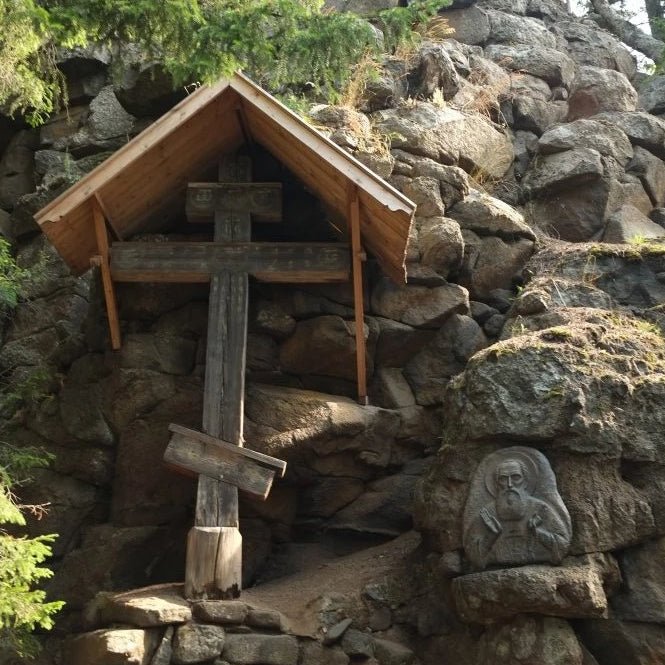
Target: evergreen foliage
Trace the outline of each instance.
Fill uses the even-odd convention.
[[[4,33],[0,38],[0,105],[10,114],[22,113],[34,124],[39,124],[59,105],[66,101],[64,81],[55,64],[56,48],[82,47],[91,44],[108,44],[122,57],[122,44],[137,44],[147,55],[163,63],[177,85],[199,82],[208,83],[243,68],[258,82],[273,91],[288,91],[306,83],[328,93],[343,86],[356,63],[368,52],[378,54],[414,40],[414,27],[431,19],[447,0],[412,0],[409,6],[382,11],[368,21],[348,12],[323,12],[323,0],[146,0],[0,0],[0,12]]]
[[[20,505],[14,492],[19,486],[29,480],[30,473],[33,469],[46,466],[50,461],[49,456],[34,448],[16,448],[0,440],[0,662],[4,662],[13,653],[25,659],[36,653],[38,645],[31,633],[38,628],[49,630],[53,625],[53,615],[63,606],[63,602],[47,602],[44,590],[33,588],[36,584],[52,575],[52,571],[42,565],[51,554],[51,545],[56,535],[46,535],[30,538],[15,535],[26,525],[24,514],[28,510],[39,516],[44,507]],[[17,266],[11,254],[9,244],[0,239],[0,312],[6,315],[18,302],[22,289],[29,277],[27,271]],[[15,390],[3,390],[2,401],[3,407],[20,399]],[[24,388],[34,393],[32,382],[27,381]]]

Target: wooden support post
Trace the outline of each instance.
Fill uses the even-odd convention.
[[[366,344],[364,330],[364,308],[363,285],[362,264],[365,259],[365,254],[361,245],[360,220],[360,211],[357,187],[354,186],[350,192],[349,199],[349,222],[351,241],[353,285],[354,297],[355,330],[357,377],[358,403],[368,405],[367,386],[366,357]]]
[[[97,243],[98,255],[90,262],[94,265],[99,265],[101,272],[112,349],[117,350],[121,348],[121,337],[116,298],[110,269],[108,235],[104,215],[97,199],[92,199],[93,218]]]
[[[187,599],[204,598],[220,598],[220,589],[226,590],[222,597],[231,598],[239,596],[242,582],[241,568],[238,564],[242,555],[242,540],[238,527],[194,527],[189,533],[187,544],[187,556],[185,576],[185,595]]]
[[[208,435],[242,446],[244,400],[244,389],[248,304],[248,273],[220,273],[211,277],[203,413],[203,429]],[[242,541],[238,526],[238,487],[201,475],[198,484],[195,524],[189,535],[188,542],[185,589],[188,599],[203,598],[231,598],[239,595],[241,587],[242,557]],[[220,204],[214,212],[215,241],[245,242],[250,240],[251,222],[249,213],[236,212],[226,213]],[[220,178],[235,174],[238,181],[250,181],[251,174],[249,162],[239,159],[232,164],[220,163]]]

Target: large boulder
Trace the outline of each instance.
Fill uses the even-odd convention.
[[[584,66],[579,68],[572,87],[569,102],[569,120],[594,116],[599,113],[611,111],[616,112],[630,112],[636,109],[638,98],[637,93],[624,74],[611,70],[588,66]]]
[[[80,635],[68,640],[64,650],[66,661],[72,665],[149,665],[159,640],[157,632],[148,630],[119,628],[115,629],[100,630]]]
[[[655,207],[662,207],[665,203],[665,163],[647,150],[637,146],[634,149],[634,156],[627,167],[628,171],[637,175]]]
[[[456,284],[447,284],[430,288],[423,286],[397,286],[387,279],[383,279],[375,288],[372,294],[372,310],[382,316],[413,326],[423,328],[437,328],[447,319],[455,313],[466,313],[469,307],[468,294],[465,289]]]
[[[527,194],[533,197],[538,195],[563,189],[568,186],[581,184],[601,178],[604,173],[603,163],[599,152],[591,148],[580,147],[547,155],[540,155],[532,161],[531,166],[523,181],[523,186]]]
[[[639,87],[639,97],[640,105],[643,109],[652,114],[657,115],[665,114],[665,75],[651,76],[646,80],[644,84]]]
[[[493,235],[508,240],[514,240],[520,238],[535,240],[535,234],[526,223],[521,213],[505,203],[478,190],[472,189],[465,198],[454,206],[448,213],[451,218],[457,221],[462,229],[470,230],[480,235]]]
[[[625,133],[618,127],[610,122],[593,119],[580,119],[572,122],[558,125],[545,132],[538,140],[538,152],[543,155],[581,148],[588,148],[598,151],[601,155],[613,157],[620,165],[625,165],[633,156],[633,148]]]
[[[623,206],[618,210],[608,217],[607,224],[603,236],[603,241],[610,243],[625,243],[637,240],[653,239],[665,237],[665,229],[652,221],[632,205],[628,204]]]
[[[454,31],[455,38],[464,44],[475,45],[484,44],[488,39],[490,35],[490,21],[487,12],[475,5],[467,8],[451,9],[445,11],[444,16],[449,25]]]
[[[628,137],[632,144],[646,149],[661,159],[665,161],[665,121],[645,112],[614,111],[600,114],[595,119],[608,121],[617,125]]]
[[[557,22],[554,31],[562,35],[566,42],[566,51],[579,66],[590,66],[614,70],[621,72],[629,79],[633,78],[637,70],[635,57],[619,40],[608,32],[599,29],[598,25],[592,22],[572,21],[568,16],[566,20]]]
[[[27,129],[19,132],[11,139],[0,160],[0,208],[12,209],[20,197],[33,191],[35,183],[34,176],[34,152],[37,146],[37,138],[35,134]]]
[[[544,79],[551,87],[562,86],[569,89],[575,76],[575,63],[566,54],[554,49],[520,44],[513,46],[498,44],[493,44],[485,48],[485,53],[487,57],[507,68],[514,71],[526,73]]]
[[[449,165],[458,164],[468,171],[474,169],[492,177],[502,177],[510,167],[513,157],[512,144],[505,134],[499,131],[487,120],[478,114],[464,113],[451,108],[441,108],[429,103],[419,104],[381,111],[372,115],[378,131],[390,137],[391,148],[396,148]]]
[[[486,12],[489,18],[490,26],[490,41],[495,43],[522,44],[552,48],[556,48],[556,40],[553,34],[549,32],[542,21],[534,18],[517,16],[501,11],[487,9]]]
[[[453,590],[458,612],[465,621],[488,624],[520,614],[539,614],[572,618],[597,618],[607,615],[607,601],[603,587],[603,580],[597,569],[590,565],[570,565],[558,567],[531,565],[522,567],[485,571],[464,575],[453,579]]]

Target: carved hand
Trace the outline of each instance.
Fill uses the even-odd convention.
[[[499,521],[492,515],[490,513],[487,508],[482,508],[480,511],[480,516],[485,524],[493,533],[498,534],[502,532],[502,527]]]
[[[541,525],[543,521],[541,516],[538,514],[533,515],[528,522],[528,527],[533,530],[535,530]]]

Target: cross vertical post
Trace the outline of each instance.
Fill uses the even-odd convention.
[[[211,276],[203,412],[203,430],[207,434],[241,446],[243,441],[244,384],[247,330],[248,295],[248,276],[246,272],[221,272]],[[241,588],[242,562],[242,540],[239,529],[237,487],[201,474],[199,478],[196,503],[195,524],[188,535],[185,589],[186,598],[230,598],[238,596]],[[249,241],[251,236],[250,212],[227,212],[221,204],[216,206],[214,217],[214,240],[232,242]],[[221,160],[219,168],[219,179],[225,181],[249,182],[251,178],[251,166],[248,158],[231,157]]]

